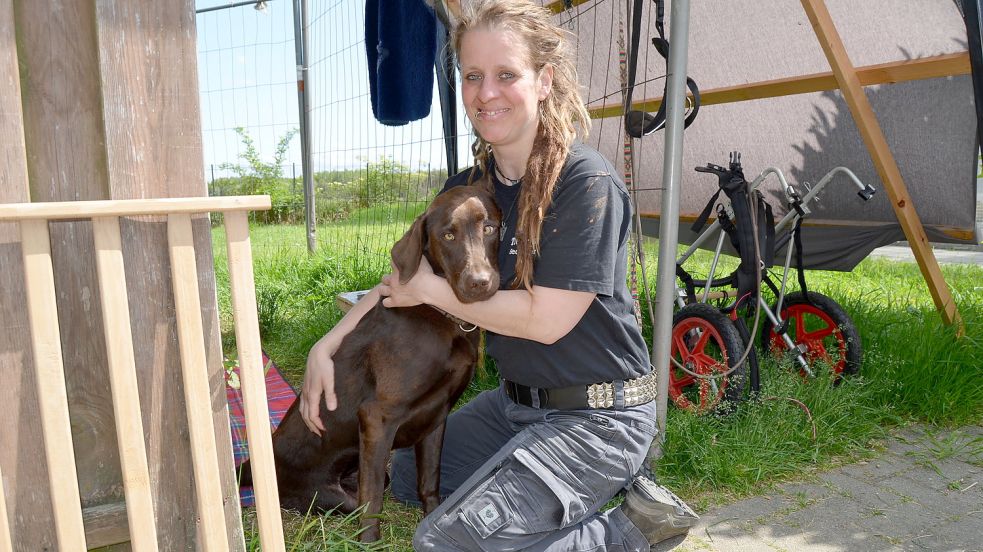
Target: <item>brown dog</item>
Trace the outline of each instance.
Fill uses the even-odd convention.
[[[342,343],[333,358],[338,409],[329,412],[322,401],[320,414],[326,430],[320,438],[308,430],[295,402],[272,437],[281,504],[285,509],[352,512],[360,505],[367,505],[362,518],[362,541],[375,541],[380,537],[379,522],[389,454],[392,448],[415,447],[418,470],[418,491],[426,514],[439,504],[439,466],[445,418],[472,378],[477,355],[479,331],[427,305],[404,308],[385,308],[380,302],[369,311]],[[445,276],[460,302],[484,301],[498,290],[497,253],[501,214],[485,185],[455,187],[438,196],[393,248],[391,254],[403,283],[418,271],[421,255],[425,255],[436,273]],[[249,481],[248,469],[243,469],[244,485]]]

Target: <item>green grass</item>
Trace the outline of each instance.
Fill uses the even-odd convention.
[[[957,338],[955,329],[943,325],[916,264],[867,258],[851,273],[809,271],[808,287],[836,299],[853,319],[863,340],[864,358],[860,374],[835,387],[822,378],[808,382],[793,374],[788,363],[762,357],[762,400],[746,401],[729,417],[694,416],[670,406],[664,455],[656,468],[660,479],[699,509],[762,492],[779,483],[873,454],[892,429],[915,422],[947,427],[981,423],[983,412],[983,267],[946,265],[941,268],[965,323],[965,335]],[[372,287],[388,269],[386,252],[418,210],[390,219],[370,209],[361,214],[358,240],[353,239],[355,223],[318,229],[318,241],[328,245],[308,256],[303,226],[256,226],[252,230],[256,286],[263,347],[295,385],[301,382],[307,351],[342,315],[334,303],[336,293]],[[288,550],[330,550],[361,549],[354,541],[357,527],[350,518],[298,516],[286,513]],[[382,549],[409,550],[413,531],[420,518],[419,511],[388,501],[384,509]],[[225,349],[234,350],[222,232],[219,227],[213,233]],[[466,399],[498,382],[491,362],[466,392]],[[650,284],[655,280],[656,244],[647,244]],[[700,253],[691,262],[696,274],[708,266],[710,256]],[[651,323],[645,320],[645,335],[651,336]],[[789,399],[800,401],[808,408],[808,413]],[[250,528],[252,513],[246,513],[246,526]],[[247,543],[256,536],[247,530]]]

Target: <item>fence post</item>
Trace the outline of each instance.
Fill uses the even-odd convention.
[[[299,107],[302,157],[302,175],[304,184],[305,206],[305,214],[308,250],[312,254],[316,249],[315,231],[316,227],[314,202],[313,177],[311,158],[311,127],[309,119],[310,97],[310,85],[308,61],[309,46],[308,33],[308,0],[294,0],[294,17],[295,47],[297,66],[298,101]]]

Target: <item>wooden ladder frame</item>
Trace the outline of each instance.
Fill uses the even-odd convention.
[[[86,543],[69,415],[48,225],[51,220],[92,219],[113,404],[131,543],[134,551],[157,551],[158,544],[132,342],[119,219],[126,216],[166,215],[172,280],[200,530],[201,549],[207,552],[226,552],[231,549],[227,536],[209,388],[191,215],[200,213],[223,212],[235,330],[261,546],[264,551],[284,551],[284,546],[257,315],[247,212],[271,209],[270,196],[234,196],[210,198],[179,198],[0,204],[0,222],[19,221],[32,346],[37,372],[37,389],[57,539],[60,550],[86,550]],[[2,481],[0,477],[0,551],[12,550]]]

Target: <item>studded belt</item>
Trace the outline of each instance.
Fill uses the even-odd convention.
[[[506,393],[515,403],[535,408],[554,409],[621,408],[648,403],[656,398],[657,390],[655,373],[650,373],[634,379],[558,388],[542,388],[530,387],[507,380],[501,380]]]

